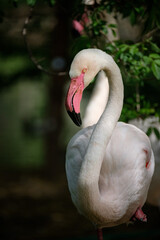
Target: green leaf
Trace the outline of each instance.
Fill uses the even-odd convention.
[[[135,9],[137,13],[141,13],[140,12],[141,9],[137,7]]]
[[[122,44],[120,47],[120,52],[123,52],[128,49],[129,46],[126,44]]]
[[[117,25],[115,24],[109,24],[108,27],[113,28],[117,28]]]
[[[55,4],[56,0],[50,0],[50,4],[53,6]]]
[[[160,79],[160,67],[154,62],[152,62],[151,68],[154,75],[159,81]]]
[[[150,57],[146,56],[143,56],[143,58],[146,64],[148,64],[152,62],[153,61]]]
[[[153,130],[158,140],[160,139],[160,133],[158,129],[154,127]]]
[[[133,9],[130,15],[130,21],[133,26],[136,22],[136,16],[134,11]]]
[[[160,66],[160,59],[156,59],[155,61],[154,59],[155,64],[156,64]]]
[[[153,53],[148,56],[154,59],[160,59],[160,55],[155,53]]]
[[[130,54],[134,55],[137,51],[138,53],[138,49],[136,45],[132,45],[134,46],[130,46],[130,51],[129,49]]]
[[[27,4],[30,6],[34,6],[36,4],[36,0],[27,0]]]
[[[150,41],[151,49],[157,53],[160,53],[160,49],[155,43],[151,42]]]
[[[112,31],[113,36],[116,37],[116,33],[114,29],[111,29]]]

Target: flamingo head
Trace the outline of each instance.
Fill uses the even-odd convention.
[[[102,51],[97,49],[84,49],[79,52],[74,58],[72,63],[71,66],[69,74],[71,78],[71,82],[67,94],[65,103],[66,109],[69,115],[73,121],[77,126],[81,126],[80,109],[80,104],[84,88],[86,88],[90,83],[99,71],[104,68],[104,61],[102,61],[104,58],[106,54]]]
[[[67,111],[69,115],[73,121],[77,126],[81,126],[82,123],[80,115],[80,103],[81,101],[84,88],[84,77],[85,73],[87,70],[87,68],[83,68],[80,75],[71,79],[71,81],[66,98],[65,104],[66,108]]]

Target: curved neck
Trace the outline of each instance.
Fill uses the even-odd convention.
[[[107,145],[112,135],[112,133],[120,116],[123,104],[123,84],[121,74],[119,69],[117,65],[114,61],[110,56],[106,54],[106,58],[104,60],[103,66],[100,66],[100,70],[104,70],[108,78],[109,84],[109,97],[104,111],[94,129],[89,142],[88,146],[81,169],[80,173],[79,182],[79,189],[81,194],[85,194],[85,201],[89,201],[87,205],[96,211],[96,206],[97,201],[101,202],[101,199],[98,185],[99,181],[100,172],[103,160]]]
[[[92,125],[97,123],[105,108],[106,104],[108,100],[109,88],[108,83],[108,79],[104,71],[103,70],[99,72],[96,80],[94,88],[88,103],[85,112],[84,117],[82,123],[82,127],[85,128]]]

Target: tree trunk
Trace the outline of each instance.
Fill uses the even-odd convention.
[[[48,117],[50,126],[50,131],[47,132],[45,141],[46,147],[46,168],[47,172],[52,176],[56,176],[56,174],[59,170],[59,169],[63,170],[65,168],[61,165],[64,164],[64,156],[63,151],[61,148],[61,144],[59,138],[62,126],[62,118],[63,90],[66,78],[66,76],[56,75],[50,79],[48,86]],[[55,11],[54,13],[57,20],[57,24],[53,31],[53,33],[51,37],[52,41],[52,60],[53,72],[57,71],[62,72],[66,70],[67,54],[68,45],[69,25],[69,15],[67,10],[69,7],[68,1],[63,1],[63,3],[58,4],[54,7]]]

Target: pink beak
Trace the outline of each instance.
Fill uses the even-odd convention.
[[[72,79],[70,84],[66,98],[65,104],[66,108],[67,111],[69,115],[73,121],[77,126],[81,126],[82,122],[81,123],[80,110],[80,103],[81,101],[84,88],[84,76],[86,69],[83,69],[81,75]]]

